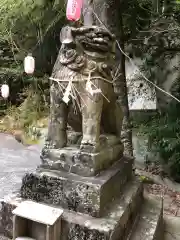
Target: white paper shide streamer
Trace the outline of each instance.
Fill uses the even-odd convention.
[[[9,96],[9,86],[7,84],[3,84],[1,87],[1,96],[5,99],[7,99]]]
[[[86,84],[86,91],[89,92],[93,97],[94,92],[93,94],[92,83],[88,80]]]
[[[29,55],[25,57],[24,62],[24,71],[28,74],[33,74],[35,69],[35,60],[32,56],[32,54],[27,54]]]
[[[72,88],[72,81],[69,81],[68,85],[66,89],[62,100],[63,100],[67,105],[70,100],[69,96],[70,96]]]
[[[94,89],[92,87],[93,83],[92,85],[91,78],[91,73],[89,73],[89,75],[86,85],[86,91],[90,93],[92,96],[97,93],[101,93],[101,89],[98,88]]]

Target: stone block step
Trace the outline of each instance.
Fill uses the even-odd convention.
[[[44,169],[59,170],[65,171],[67,172],[76,174],[80,176],[88,177],[95,176],[108,168],[121,158],[123,157],[123,153],[124,147],[123,145],[117,137],[109,135],[100,135],[100,144],[99,151],[97,152],[90,151],[90,149],[86,149],[88,146],[84,145],[85,149],[80,149],[78,145],[72,145],[65,147],[61,149],[48,149],[42,154],[43,162],[39,167]]]
[[[25,199],[30,199],[34,201],[47,203],[45,204],[60,206],[66,209],[90,215],[93,217],[102,217],[104,210],[107,206],[112,200],[120,197],[127,182],[132,176],[132,159],[122,158],[108,169],[102,172],[98,176],[92,177],[84,177],[74,174],[63,171],[59,171],[44,169],[39,169],[34,173],[27,173],[23,178],[21,188],[21,197]]]
[[[139,214],[137,217],[131,232],[127,238],[127,240],[163,240],[164,238],[164,228],[163,215],[163,211],[162,207],[157,207],[156,203],[151,199],[146,197],[143,206]]]
[[[62,218],[62,240],[82,239],[91,240],[117,240],[124,239],[124,236],[127,235],[127,230],[131,229],[135,218],[142,204],[143,200],[143,187],[141,183],[136,179],[132,179],[126,186],[121,196],[118,200],[112,202],[104,213],[103,217],[99,218],[95,218],[86,214],[79,213],[71,211],[65,209]],[[10,232],[12,232],[12,214],[11,212],[14,208],[16,204],[16,206],[23,200],[22,198],[20,202],[18,198],[17,203],[15,198],[3,203],[0,212],[0,230],[3,229],[3,232],[0,233],[5,235],[11,237]],[[2,217],[5,216],[5,218]]]
[[[79,239],[106,240],[117,240],[122,239],[123,236],[127,234],[127,229],[130,229],[133,222],[142,203],[143,199],[143,188],[142,184],[134,179],[127,184],[122,194],[120,199],[112,202],[104,213],[104,216],[101,218],[94,218],[83,215],[77,214],[64,212],[64,224],[63,229],[71,235],[67,240],[71,239],[75,236],[79,236],[78,240]],[[87,238],[83,238],[84,235]],[[73,233],[73,235],[70,234]]]

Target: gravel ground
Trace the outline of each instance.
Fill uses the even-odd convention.
[[[2,198],[8,194],[9,194],[18,190],[21,184],[21,180],[23,175],[27,172],[33,171],[37,166],[40,162],[39,154],[40,152],[40,147],[36,146],[26,147],[16,141],[13,136],[6,134],[0,133],[0,198]]]

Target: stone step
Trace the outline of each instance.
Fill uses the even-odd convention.
[[[151,199],[146,197],[143,206],[139,214],[138,214],[135,222],[131,232],[127,238],[127,240],[163,240],[164,238],[164,231],[163,212],[162,207],[157,207],[156,203]]]
[[[108,209],[104,212],[104,216],[100,218],[95,218],[86,214],[78,213],[64,209],[64,212],[62,218],[62,239],[65,240],[76,239],[97,240],[115,240],[124,239],[124,236],[127,235],[127,230],[131,228],[135,218],[142,204],[143,200],[143,188],[142,184],[137,179],[133,179],[126,185],[120,199],[115,201],[110,204]],[[16,199],[14,198],[3,203],[0,212],[1,217],[0,224],[0,231],[2,228],[4,232],[0,232],[7,236],[13,237],[9,234],[12,232],[12,215],[11,210],[16,206],[23,200]],[[6,216],[4,220],[2,216]]]
[[[123,157],[123,147],[122,143],[117,143],[114,145],[106,145],[97,152],[93,153],[91,152],[87,152],[87,149],[82,149],[80,150],[78,146],[71,146],[65,147],[61,149],[48,149],[48,152],[46,153],[46,157],[44,157],[43,162],[39,167],[44,169],[59,170],[65,171],[69,173],[73,173],[78,175],[81,176],[87,177],[96,176],[96,175],[101,173],[102,171],[107,169],[111,166],[119,159]]]

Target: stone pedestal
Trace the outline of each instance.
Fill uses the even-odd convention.
[[[58,208],[63,209],[60,238],[62,240],[135,240],[139,239],[140,235],[143,240],[148,236],[150,240],[163,240],[163,222],[162,205],[157,209],[157,202],[155,205],[143,197],[143,185],[134,175],[132,170],[133,160],[122,156],[123,149],[121,143],[112,137],[107,137],[105,143],[101,142],[101,147],[98,153],[83,152],[83,150],[79,150],[78,144],[71,147],[67,147],[57,151],[48,149],[49,158],[44,159],[44,163],[39,166],[35,172],[25,174],[23,178],[19,196],[8,196],[7,200],[1,200],[0,217],[0,233],[12,238],[12,231],[13,227],[12,216],[12,210],[24,200],[30,200]]]
[[[120,196],[111,201],[104,210],[100,218],[93,217],[88,215],[65,209],[62,216],[61,233],[61,240],[126,240],[124,239],[133,240],[145,239],[154,240],[163,240],[164,231],[163,216],[162,206],[158,207],[157,201],[154,202],[147,197],[143,198],[143,186],[134,176],[124,187]],[[8,196],[7,200],[1,201],[0,217],[0,233],[12,238],[12,211],[25,199],[15,196]]]
[[[94,217],[99,217],[103,216],[104,211],[106,208],[114,199],[119,197],[122,192],[123,188],[127,181],[131,178],[132,172],[132,160],[123,157],[116,163],[107,170],[104,171],[96,177],[84,177],[70,173],[54,170],[40,169],[35,173],[26,174],[23,179],[22,184],[21,191],[21,195],[23,198],[54,205],[61,206],[66,209],[73,210],[73,211],[88,214]]]
[[[64,211],[62,217],[61,230],[61,240],[124,240],[126,239],[135,240],[139,239],[139,234],[145,239],[156,240],[163,240],[163,215],[162,206],[157,207],[157,201],[154,205],[148,199],[144,199],[143,194],[143,184],[133,175],[132,168],[132,159],[128,159],[123,157],[108,169],[103,171],[98,176],[85,177],[63,171],[50,170],[39,168],[36,172],[26,174],[23,179],[19,197],[15,196],[8,196],[7,200],[1,201],[0,216],[0,233],[12,238],[12,231],[13,227],[12,218],[12,210],[23,201],[29,199],[46,205],[47,204],[57,208],[63,208]]]
[[[100,143],[98,151],[94,152],[81,149],[77,142],[61,149],[46,149],[45,154],[42,154],[43,164],[40,165],[40,168],[51,170],[58,170],[64,171],[70,173],[74,173],[78,175],[87,177],[94,176],[98,174],[102,171],[108,168],[115,162],[122,158],[123,154],[123,145],[117,137],[112,135],[100,135]],[[76,139],[78,142],[79,132],[76,137],[76,133],[70,138]],[[70,141],[75,142],[75,140]]]

